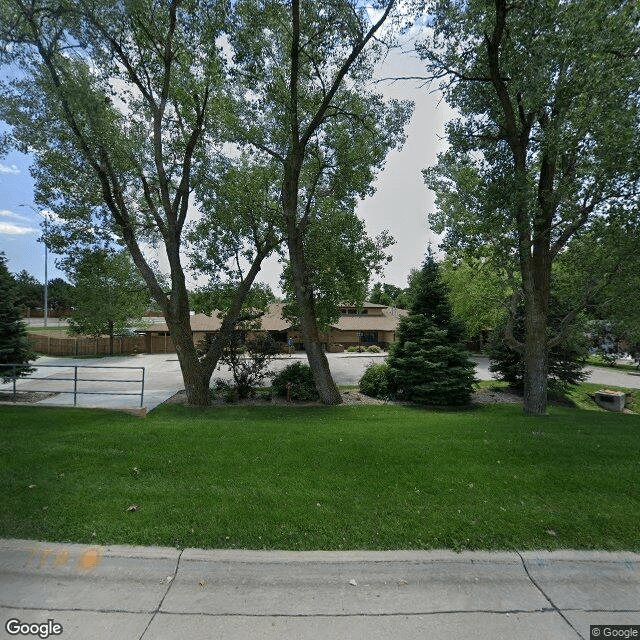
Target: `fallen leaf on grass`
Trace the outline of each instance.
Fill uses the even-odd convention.
[[[138,511],[139,509],[138,505],[134,504],[131,505],[124,510],[127,512],[129,512]]]
[[[554,530],[550,529],[547,529],[546,531],[549,535],[553,536],[557,536],[557,534]]]

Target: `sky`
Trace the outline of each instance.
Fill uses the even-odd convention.
[[[393,260],[386,266],[383,278],[374,278],[372,283],[378,280],[401,287],[405,286],[411,269],[420,266],[429,241],[437,245],[437,238],[429,230],[428,215],[433,209],[433,195],[424,185],[421,170],[435,163],[437,153],[445,149],[444,126],[454,115],[438,94],[431,92],[418,81],[378,83],[377,90],[389,99],[409,99],[415,101],[415,111],[406,131],[407,139],[402,149],[393,151],[388,156],[385,167],[376,180],[376,193],[360,203],[357,214],[366,221],[368,233],[373,237],[386,228],[397,241],[389,250]],[[33,203],[33,181],[29,173],[30,157],[16,152],[12,152],[0,158],[0,250],[6,254],[8,270],[15,274],[24,269],[43,283],[45,251],[43,243],[39,242],[42,219]],[[396,51],[390,53],[383,67],[378,70],[378,77],[420,76],[424,73],[423,63],[413,54]],[[273,258],[264,265],[258,279],[271,285],[275,292],[279,293],[278,281],[282,266]],[[49,254],[48,265],[48,279],[65,276],[55,266],[56,256]],[[188,278],[188,286],[195,286],[199,281]]]

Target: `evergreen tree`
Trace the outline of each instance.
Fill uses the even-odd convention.
[[[16,303],[15,281],[7,269],[4,253],[0,252],[0,376],[6,381],[13,372],[13,368],[6,365],[13,364],[26,364],[37,357],[32,351],[27,338],[26,327],[21,320],[21,315]],[[15,368],[15,372],[19,377],[29,374],[33,369],[27,366]]]
[[[583,329],[578,322],[565,339],[549,351],[547,358],[547,387],[552,395],[562,395],[571,387],[586,379],[587,374],[584,370],[588,353],[587,339]],[[487,353],[491,361],[489,371],[499,374],[499,379],[508,383],[511,388],[521,393],[524,393],[525,363],[522,355],[505,344],[503,338],[507,320],[506,316],[493,332]],[[549,331],[557,331],[566,313],[566,307],[552,293],[549,320]],[[513,322],[513,334],[518,338],[524,335],[524,305],[520,303]]]
[[[440,405],[463,405],[468,403],[471,395],[475,368],[462,342],[464,329],[453,317],[446,286],[440,278],[439,267],[429,249],[421,271],[415,276],[416,294],[408,316],[401,319],[397,334],[397,341],[393,346],[388,360],[389,368],[389,390],[396,397],[423,404]]]

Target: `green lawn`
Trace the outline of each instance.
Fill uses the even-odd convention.
[[[472,410],[435,412],[396,406],[286,407],[226,407],[203,409],[164,405],[142,420],[122,413],[78,409],[1,406],[0,415],[0,536],[86,543],[162,545],[182,547],[278,549],[524,549],[559,548],[640,550],[640,416],[552,408],[547,418],[524,417],[519,407],[503,405]]]
[[[622,364],[614,363],[612,364],[607,362],[600,356],[590,356],[587,360],[587,366],[594,366],[613,369],[621,371],[629,371],[636,372],[640,371],[640,368],[635,364]]]

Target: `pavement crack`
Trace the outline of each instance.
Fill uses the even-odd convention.
[[[530,573],[523,557],[520,552],[516,550],[516,552],[520,559],[525,572],[530,581],[549,603],[553,609],[566,623],[577,635],[582,640],[586,640],[584,637],[574,626],[535,580]]]
[[[171,588],[175,581],[179,568],[181,559],[185,549],[182,549],[177,559],[175,569],[172,578],[168,584],[167,588],[157,607],[153,613],[147,625],[141,635],[139,640],[143,640],[143,639],[151,625],[153,621],[158,614]]]

